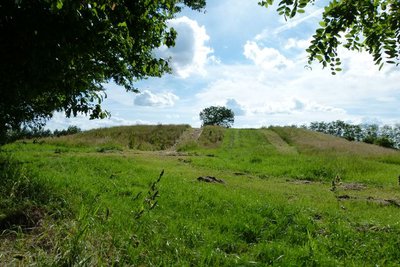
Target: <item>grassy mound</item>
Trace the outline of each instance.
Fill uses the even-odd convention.
[[[0,190],[0,260],[5,265],[73,266],[77,265],[100,266],[118,265],[169,266],[263,266],[268,265],[291,266],[396,266],[400,257],[398,237],[400,233],[400,193],[398,179],[400,168],[400,152],[380,148],[370,153],[368,144],[364,148],[355,143],[344,143],[339,139],[291,128],[255,129],[226,129],[208,126],[201,132],[190,128],[174,140],[176,145],[194,143],[183,148],[190,153],[165,153],[153,152],[139,153],[126,149],[121,151],[111,150],[106,153],[96,153],[97,142],[88,150],[88,143],[81,147],[76,145],[84,140],[80,135],[70,136],[70,143],[14,143],[3,147],[3,153],[12,153],[19,163],[5,160],[1,172],[3,178]],[[198,182],[200,176],[210,176],[224,180],[223,184]],[[161,180],[160,171],[165,170]]]
[[[164,150],[174,145],[185,130],[189,129],[190,125],[137,125],[135,126],[125,126],[96,129],[83,132],[73,135],[56,138],[47,139],[46,142],[53,144],[68,146],[94,146],[104,150],[120,150],[124,148],[134,149],[147,151]]]
[[[273,127],[269,129],[276,133],[287,143],[298,148],[298,150],[304,153],[327,153],[331,152],[339,154],[350,154],[362,156],[371,156],[394,155],[398,153],[395,149],[388,149],[380,146],[359,142],[349,141],[343,138],[339,138],[334,136],[304,129],[289,127]]]

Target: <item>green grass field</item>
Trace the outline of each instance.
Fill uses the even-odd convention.
[[[136,126],[94,130],[66,137],[19,141],[2,147],[0,167],[2,178],[0,185],[0,265],[23,266],[35,265],[46,266],[265,266],[400,266],[400,152],[367,144],[351,142],[322,134],[294,128],[282,127],[264,129],[225,129],[217,127],[193,129],[186,125],[152,126]],[[196,180],[201,176],[211,176],[222,179],[225,183],[207,183]]]

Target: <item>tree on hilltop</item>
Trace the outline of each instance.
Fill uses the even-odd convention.
[[[112,81],[130,91],[137,92],[133,83],[146,77],[159,76],[170,71],[167,59],[154,57],[154,50],[162,45],[173,46],[176,36],[176,30],[167,28],[167,21],[173,18],[185,6],[200,11],[205,5],[205,0],[164,0],[160,1],[140,0],[2,0],[0,4],[0,124],[0,144],[4,143],[7,131],[20,128],[21,124],[34,123],[41,124],[51,117],[54,111],[65,111],[66,117],[75,116],[79,113],[87,114],[91,119],[107,117],[109,114],[100,107],[105,95],[103,83]]]
[[[211,125],[215,125],[224,127],[229,128],[233,125],[234,121],[234,113],[232,110],[225,107],[219,106],[211,106],[202,110],[199,115],[202,122],[202,126]]]

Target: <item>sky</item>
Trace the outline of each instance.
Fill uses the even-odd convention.
[[[56,113],[46,126],[50,129],[63,129],[73,124],[84,130],[94,128],[122,125],[149,124],[189,124],[193,127],[201,127],[199,112],[209,106],[225,106],[233,110],[235,114],[234,128],[256,128],[273,125],[295,125],[307,124],[314,121],[325,121],[342,120],[352,124],[367,123],[390,124],[400,123],[400,110],[398,106],[400,99],[400,68],[386,64],[380,72],[369,54],[339,49],[339,55],[342,60],[343,71],[334,76],[328,68],[324,70],[317,62],[307,68],[307,55],[305,51],[317,27],[321,17],[323,6],[314,5],[307,8],[305,13],[287,21],[276,13],[276,7],[266,8],[258,5],[256,0],[208,0],[205,12],[199,12],[186,9],[168,24],[178,32],[175,48],[168,49],[163,47],[154,52],[157,56],[171,58],[172,73],[159,78],[151,78],[135,83],[141,93],[125,92],[124,88],[112,83],[105,84],[107,97],[102,106],[111,113],[111,118],[102,120],[90,120],[84,116],[68,119],[61,113]]]

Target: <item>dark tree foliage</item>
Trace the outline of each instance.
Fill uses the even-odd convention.
[[[155,58],[153,50],[163,45],[173,46],[176,35],[175,30],[167,28],[167,21],[172,18],[185,6],[198,10],[205,6],[205,0],[41,0],[0,0],[0,145],[3,141],[7,131],[31,122],[42,124],[56,111],[64,111],[68,117],[83,113],[92,118],[103,118],[110,115],[101,108],[101,102],[106,95],[102,84],[112,80],[117,84],[125,87],[127,91],[137,91],[133,82],[151,76],[160,76],[170,70],[167,59]]]
[[[389,148],[394,148],[395,144],[391,139],[388,138],[390,137],[380,137],[374,140],[374,144],[384,147]]]
[[[209,125],[213,125],[222,126],[228,128],[229,128],[233,125],[234,121],[234,112],[231,110],[225,107],[217,106],[211,106],[202,110],[199,115],[202,122],[202,126]]]
[[[309,55],[309,63],[316,60],[325,67],[329,66],[333,74],[341,70],[341,63],[337,49],[341,46],[351,50],[360,51],[364,49],[372,55],[375,62],[381,68],[384,62],[398,66],[400,62],[400,0],[332,0],[325,8],[320,25],[312,39],[311,44],[307,51]],[[299,13],[305,13],[304,9],[307,5],[314,4],[315,0],[280,0],[277,11],[287,19],[295,17]],[[273,0],[259,1],[260,5],[267,7],[273,4]]]
[[[384,147],[400,149],[400,124],[394,126],[386,125],[380,127],[375,124],[368,124],[354,125],[346,123],[342,121],[338,120],[339,121],[327,122],[312,122],[307,128],[311,130],[320,132],[344,138],[350,141],[361,141],[366,143],[379,145]]]
[[[62,136],[76,134],[81,132],[82,131],[79,127],[75,126],[70,126],[66,129],[62,130],[55,129],[52,135],[53,136],[59,137]]]

